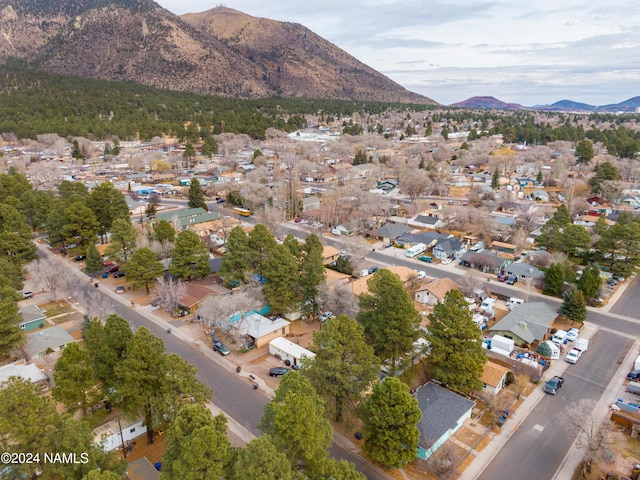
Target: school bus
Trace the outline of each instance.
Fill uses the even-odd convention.
[[[233,211],[234,211],[234,213],[247,217],[251,215],[251,210],[239,207],[235,207]]]

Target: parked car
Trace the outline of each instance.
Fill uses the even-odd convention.
[[[448,264],[452,263],[453,260],[452,259],[447,257],[447,258],[442,259],[441,262],[441,263],[445,265]]]
[[[73,258],[74,263],[75,262],[77,262],[82,261],[86,259],[86,256],[84,255],[78,255]]]
[[[375,273],[378,269],[380,267],[376,266],[371,266],[373,267],[370,267],[368,271],[370,273],[368,274],[372,274]]]
[[[417,274],[417,279],[423,280],[422,279],[426,278],[426,272],[424,271],[418,271]]]
[[[299,218],[295,218],[294,222],[296,223],[300,223],[302,219],[298,217]]]
[[[269,370],[269,376],[275,377],[279,377],[284,375],[290,371],[290,369],[289,368],[281,367],[274,367]]]
[[[506,275],[502,274],[498,274],[497,278],[499,282],[506,282],[508,278]]]
[[[574,341],[578,338],[579,332],[580,331],[576,328],[571,328],[567,333],[566,337],[564,338],[570,342]]]
[[[222,356],[226,356],[230,354],[230,352],[227,347],[223,344],[219,342],[214,342],[213,346],[213,350],[217,352]]]
[[[626,377],[627,379],[632,381],[636,381],[640,380],[640,370],[633,370],[629,372]]]
[[[29,299],[33,297],[33,292],[29,291],[27,292],[23,292],[23,299]]]
[[[224,203],[225,200],[221,197],[216,197],[216,203]]]
[[[118,271],[113,273],[113,278],[117,278],[124,277],[126,275],[125,272],[121,271]]]
[[[510,275],[506,282],[509,285],[513,285],[518,282],[518,277],[514,275],[511,276]]]
[[[110,264],[105,270],[106,273],[111,273],[116,272],[119,270],[119,266],[116,264]]]
[[[319,318],[320,322],[324,322],[326,321],[333,316],[332,312],[330,311],[326,311],[328,312],[324,312]]]
[[[115,290],[117,294],[121,294],[125,292],[125,287],[123,286],[117,286]]]
[[[545,392],[556,396],[557,391],[563,386],[564,381],[563,377],[555,376],[545,383],[544,390]]]

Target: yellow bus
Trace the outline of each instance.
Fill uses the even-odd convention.
[[[234,211],[234,213],[247,217],[251,215],[251,210],[239,207],[235,207],[233,211]]]

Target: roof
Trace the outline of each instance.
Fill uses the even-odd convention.
[[[23,321],[19,324],[24,324],[32,322],[41,320],[46,318],[45,312],[35,305],[27,305],[20,308],[20,312],[22,315]]]
[[[504,318],[495,324],[490,330],[493,331],[507,331],[511,332],[528,343],[544,338],[550,326],[557,317],[558,313],[548,305],[542,302],[533,302],[529,303],[525,303],[507,314]]]
[[[53,326],[27,335],[25,350],[28,356],[31,357],[36,356],[42,352],[46,352],[48,348],[56,349],[74,341],[74,338],[65,330],[59,326]]]
[[[135,460],[129,463],[127,468],[126,475],[128,480],[159,480],[160,476],[160,473],[146,457],[145,457]]]
[[[501,266],[506,260],[493,252],[466,252],[461,258],[462,261],[479,266],[483,266],[496,268]]]
[[[408,267],[404,266],[398,266],[392,265],[394,266],[388,266],[384,268],[388,270],[397,275],[403,283],[405,283],[413,278],[415,278],[417,275],[416,271]]]
[[[214,295],[214,291],[207,287],[208,286],[194,284],[189,282],[185,282],[185,292],[179,300],[182,305],[189,308],[201,302],[210,295]]]
[[[450,430],[455,428],[459,421],[476,403],[431,382],[428,383],[419,387],[415,394],[420,408],[422,412],[422,416],[418,424],[418,428],[420,432],[420,439],[419,444],[423,449],[428,449],[445,434]]]
[[[323,245],[323,259],[327,259],[340,254],[341,252],[340,250],[333,246],[329,245],[325,245],[324,247]]]
[[[202,223],[216,220],[221,216],[216,212],[208,212],[201,208],[192,208],[186,209],[172,210],[167,212],[158,213],[154,216],[158,221],[165,220],[170,222],[177,216],[179,226],[183,227],[199,223]]]
[[[427,215],[419,215],[415,217],[414,222],[429,225],[435,225],[440,219],[436,217]]]
[[[34,383],[47,379],[46,375],[34,364],[25,365],[19,364],[11,364],[0,367],[0,384],[4,383],[11,377],[17,377]]]
[[[503,366],[493,362],[487,360],[483,367],[483,372],[481,377],[481,381],[487,385],[495,387],[501,382],[505,374],[509,372],[509,369]]]
[[[254,338],[260,338],[282,328],[288,326],[290,322],[280,317],[272,320],[257,313],[251,313],[237,322],[237,327],[241,335],[248,335]]]
[[[298,359],[305,357],[312,358],[316,356],[316,354],[305,348],[283,337],[279,337],[270,341],[269,344],[286,352]]]
[[[427,245],[431,245],[441,238],[447,238],[447,236],[433,231],[427,231],[429,232],[406,233],[397,238],[397,240],[406,243],[423,243]]]
[[[379,228],[378,227],[377,233],[378,237],[388,238],[392,238],[394,239],[404,234],[412,231],[412,228],[408,227],[409,226],[402,224],[392,223]]]
[[[439,239],[434,249],[438,249],[443,251],[446,253],[453,253],[458,251],[462,248],[463,244],[461,241],[454,237],[449,237],[451,238]]]
[[[522,275],[533,278],[540,278],[544,277],[544,273],[536,267],[528,263],[524,262],[520,262],[518,263],[511,263],[506,267],[507,273],[515,275]]]
[[[451,279],[447,277],[440,279],[435,279],[431,281],[424,287],[416,291],[427,291],[435,297],[440,300],[444,299],[445,296],[448,291],[453,289],[457,289],[460,287]]]

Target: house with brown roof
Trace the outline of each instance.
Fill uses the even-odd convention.
[[[180,299],[180,304],[192,311],[194,310],[207,299],[212,296],[219,295],[209,287],[188,282],[185,282],[186,291]]]
[[[425,286],[419,289],[415,293],[415,300],[421,303],[433,306],[443,301],[447,292],[452,289],[460,289],[454,281],[447,277],[440,279],[435,279],[431,281]]]
[[[340,257],[341,251],[335,247],[326,244],[323,248],[323,263],[326,265],[334,262]]]
[[[499,364],[489,361],[484,364],[481,380],[484,384],[484,388],[483,391],[493,395],[495,395],[506,386],[506,380],[509,369]]]

